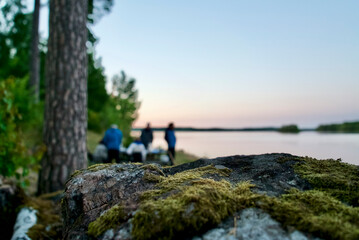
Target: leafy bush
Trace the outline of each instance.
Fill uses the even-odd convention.
[[[122,70],[121,76],[115,75],[112,79],[112,84],[113,88],[109,102],[111,109],[114,118],[112,123],[116,123],[123,132],[125,138],[129,138],[133,123],[138,116],[138,110],[140,106],[140,102],[138,100],[138,91],[135,86],[136,80],[133,78],[129,78]]]
[[[17,80],[13,78],[7,78],[9,79],[0,81],[0,159],[0,175],[7,177],[14,176],[18,179],[25,176],[29,173],[30,168],[35,167],[37,162],[41,156],[42,149],[40,148],[36,151],[32,153],[28,152],[25,146],[24,137],[20,123],[23,121],[23,116],[19,110],[22,109],[26,117],[26,112],[30,110],[25,108],[27,107],[18,104],[20,99],[14,96],[15,89],[20,90],[22,86],[15,83],[21,83],[27,80]],[[24,96],[28,95],[24,92]]]
[[[103,130],[103,125],[99,113],[93,111],[89,109],[88,112],[88,130],[91,130],[97,133],[101,133]]]
[[[108,98],[104,103],[103,101],[101,106],[98,111],[90,108],[88,112],[88,129],[98,133],[104,132],[107,129],[113,124],[117,124],[119,129],[122,131],[124,137],[123,141],[123,145],[127,146],[132,143],[133,139],[130,134],[132,129],[132,125],[138,115],[137,112],[140,106],[140,103],[137,98],[138,94],[138,90],[136,89],[135,84],[136,80],[127,76],[123,71],[120,76],[116,75],[112,78],[112,91]],[[89,98],[93,98],[90,96],[91,92],[89,92]]]

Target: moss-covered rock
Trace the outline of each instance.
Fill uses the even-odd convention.
[[[313,239],[317,237],[328,239],[359,239],[359,213],[356,204],[355,192],[358,186],[357,173],[359,167],[332,160],[324,161],[293,156],[288,154],[266,154],[264,155],[240,156],[212,159],[204,159],[174,167],[166,168],[156,165],[115,164],[95,167],[81,171],[68,181],[63,202],[63,208],[65,227],[65,239],[89,239],[93,236],[99,239],[180,239],[194,237],[204,239],[219,232],[232,234],[234,229],[251,231],[255,228],[236,228],[236,218],[241,215],[245,209],[259,209],[251,213],[272,219],[285,239],[298,233],[302,238]],[[247,235],[233,234],[231,239],[240,239]],[[210,229],[220,229],[214,232]]]
[[[351,164],[344,163],[339,160],[327,159],[329,160],[321,160],[319,161],[312,158],[306,157],[301,159],[295,167],[295,171],[299,174],[305,179],[308,180],[313,187],[318,190],[323,191],[328,193],[334,197],[344,202],[353,206],[359,206],[359,167]]]
[[[165,187],[164,190],[172,189],[175,192],[164,198],[160,195],[147,198],[141,204],[133,219],[133,229],[132,234],[135,239],[172,239],[177,237],[192,236],[201,232],[220,223],[222,220],[240,209],[253,206],[258,196],[250,191],[251,184],[245,182],[232,187],[230,183],[224,180],[218,181],[210,179],[201,178],[196,180],[192,180],[184,186],[179,185],[177,186]],[[165,190],[164,194],[168,193]]]
[[[124,212],[123,206],[120,205],[122,204],[117,204],[105,212],[98,218],[93,222],[90,223],[88,227],[88,234],[92,236],[97,237],[101,234],[108,229],[114,228],[122,223],[126,220],[127,216]]]
[[[285,226],[291,226],[299,230],[310,233],[316,236],[326,239],[359,239],[359,208],[348,206],[339,201],[328,194],[317,190],[311,190],[302,192],[295,189],[292,189],[288,194],[284,194],[280,198],[264,197],[258,206],[269,213],[274,218]]]

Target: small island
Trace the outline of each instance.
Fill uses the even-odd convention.
[[[300,131],[297,125],[293,124],[289,125],[285,125],[278,129],[279,132],[284,133],[299,133]]]

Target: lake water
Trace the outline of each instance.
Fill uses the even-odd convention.
[[[203,157],[212,158],[233,155],[244,155],[270,153],[288,153],[300,156],[308,156],[320,159],[326,159],[331,158],[336,159],[341,158],[343,162],[359,165],[359,134],[322,133],[312,132],[302,132],[298,134],[284,134],[276,132],[176,132],[177,141],[176,150],[182,149],[199,157]],[[168,148],[164,139],[164,132],[154,132],[154,139],[153,146],[157,147]],[[141,132],[134,132],[134,135],[139,135]]]

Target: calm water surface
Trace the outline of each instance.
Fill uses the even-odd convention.
[[[359,165],[359,134],[326,134],[314,132],[304,132],[297,134],[283,134],[275,132],[176,132],[177,142],[176,149],[182,149],[199,157],[205,157],[212,158],[233,155],[242,155],[272,153],[289,153],[294,155],[314,157],[320,159],[326,159],[331,158],[336,159],[341,158],[343,162],[347,162],[352,164]],[[164,132],[154,132],[154,140],[153,145],[156,147],[168,148],[164,139]],[[135,135],[140,134],[137,131]]]

